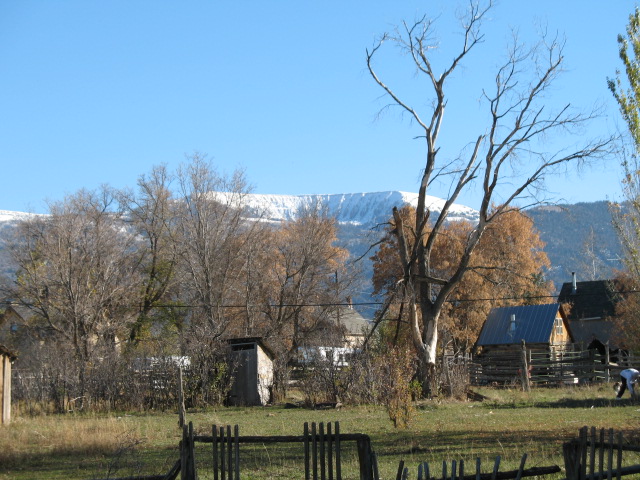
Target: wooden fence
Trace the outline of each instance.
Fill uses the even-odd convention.
[[[418,464],[417,477],[410,476],[409,469],[404,466],[404,462],[400,462],[395,480],[407,480],[410,478],[416,478],[420,480],[501,480],[514,479],[518,480],[525,477],[535,476],[539,477],[558,473],[562,470],[557,466],[524,468],[527,456],[527,454],[524,454],[520,463],[519,469],[510,471],[499,472],[500,460],[500,456],[496,457],[493,467],[491,472],[482,473],[481,459],[477,458],[475,464],[475,473],[471,474],[465,475],[465,463],[463,459],[458,462],[452,460],[450,472],[446,471],[448,466],[447,462],[442,462],[442,475],[437,477],[431,475],[431,471],[428,463]]]
[[[300,444],[304,453],[304,464],[305,480],[342,480],[342,445],[346,442],[355,442],[357,447],[360,480],[371,480],[373,476],[373,461],[374,457],[369,436],[364,434],[341,434],[339,422],[326,424],[322,423],[304,424],[303,435],[267,436],[241,436],[237,425],[233,427],[233,435],[231,426],[221,427],[213,426],[211,436],[194,435],[192,423],[184,427],[181,445],[181,480],[192,480],[197,478],[195,454],[195,443],[212,443],[211,467],[214,480],[240,480],[240,444],[256,444],[263,445],[279,443],[287,443]]]
[[[304,452],[304,480],[342,480],[342,469],[341,452],[343,442],[353,441],[357,443],[360,462],[360,480],[380,480],[376,457],[372,449],[369,437],[363,434],[341,434],[338,422],[326,425],[305,423],[303,436],[240,436],[238,426],[212,427],[212,436],[199,436],[194,434],[192,423],[184,427],[182,440],[180,444],[180,460],[164,475],[127,477],[113,480],[176,480],[179,474],[182,480],[196,480],[198,476],[196,462],[195,443],[212,443],[212,453],[208,455],[213,474],[206,474],[209,479],[212,475],[215,480],[241,480],[241,444],[292,443],[302,444]],[[619,480],[624,476],[640,474],[640,464],[636,463],[638,455],[629,457],[628,452],[640,452],[640,446],[625,442],[622,433],[603,429],[598,432],[595,427],[582,427],[577,438],[563,444],[566,477],[561,480]],[[395,480],[407,480],[412,477],[421,480],[498,480],[519,479],[533,476],[541,478],[553,475],[555,479],[561,470],[557,465],[525,468],[527,454],[521,457],[519,469],[499,472],[501,458],[497,456],[490,471],[482,472],[481,459],[476,459],[472,473],[465,473],[465,460],[442,462],[441,475],[424,462],[417,465],[417,475],[411,473],[403,460],[399,464]],[[200,470],[204,471],[200,462]]]
[[[525,345],[523,350],[505,350],[475,357],[472,361],[467,361],[470,383],[476,385],[499,384],[564,385],[583,383],[608,382],[618,376],[619,371],[630,366],[634,358],[628,357],[619,360],[618,364],[611,364],[608,352],[604,355],[600,355],[594,350],[559,351],[555,352],[549,351],[544,352],[529,350]]]
[[[615,434],[613,429],[601,429],[598,435],[595,427],[589,428],[585,426],[580,430],[579,438],[563,444],[563,452],[565,464],[566,480],[574,480],[619,479],[624,476],[640,474],[640,464],[623,465],[623,452],[640,452],[640,446],[636,445],[625,444],[622,432]]]

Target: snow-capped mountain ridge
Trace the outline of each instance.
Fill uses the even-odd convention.
[[[340,194],[279,195],[271,194],[249,194],[243,199],[252,217],[275,222],[295,219],[300,210],[320,203],[326,206],[330,215],[335,216],[339,223],[358,225],[374,225],[385,222],[390,218],[393,206],[400,207],[407,204],[417,206],[418,193],[396,191],[381,192]],[[477,218],[477,211],[462,205],[454,204],[450,211],[449,220],[473,220]],[[440,213],[446,200],[431,196],[427,196],[427,204],[434,213]]]

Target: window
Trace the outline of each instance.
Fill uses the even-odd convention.
[[[555,321],[555,326],[556,334],[559,335],[563,335],[563,323],[562,318],[556,318]]]

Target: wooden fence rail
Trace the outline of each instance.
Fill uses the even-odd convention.
[[[630,366],[633,358],[630,354],[618,359],[618,364],[611,363],[611,358],[608,351],[603,355],[594,350],[558,351],[534,351],[527,349],[521,351],[513,350],[502,350],[474,357],[473,360],[465,358],[464,363],[471,383],[478,385],[494,383],[500,384],[527,383],[542,385],[548,384],[555,385],[589,382],[607,382],[616,377],[619,371]],[[523,372],[527,372],[528,376],[524,376]]]
[[[514,479],[518,480],[525,477],[537,476],[539,477],[547,475],[555,474],[561,471],[560,467],[556,465],[547,467],[534,467],[527,469],[524,468],[527,457],[524,453],[520,463],[519,469],[515,470],[500,472],[499,469],[501,459],[498,455],[494,462],[492,471],[488,473],[482,473],[481,459],[477,458],[475,462],[475,473],[465,475],[465,463],[463,459],[458,462],[454,460],[451,463],[451,468],[448,473],[448,463],[443,460],[442,467],[442,472],[441,476],[432,476],[429,464],[425,462],[418,465],[417,474],[417,480],[505,480]],[[407,480],[410,478],[416,478],[410,476],[408,468],[404,466],[404,462],[402,460],[399,465],[396,480]]]

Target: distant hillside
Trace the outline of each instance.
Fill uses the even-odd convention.
[[[620,269],[621,249],[611,223],[611,217],[605,201],[590,203],[538,207],[526,212],[532,219],[546,245],[545,250],[551,261],[552,268],[548,276],[559,290],[563,282],[571,281],[571,272],[576,272],[579,280],[611,277],[614,269]],[[380,238],[383,232],[382,225],[390,218],[393,207],[408,204],[416,205],[417,193],[387,192],[345,194],[289,196],[285,195],[248,195],[247,200],[251,217],[276,222],[295,218],[300,209],[316,202],[323,202],[339,222],[339,243],[351,252],[353,259],[363,257],[359,264],[364,276],[360,297],[355,301],[370,301],[372,265],[369,259],[376,249],[369,250]],[[7,274],[11,271],[3,241],[9,238],[18,221],[30,215],[24,213],[0,211],[0,272]],[[477,211],[462,205],[454,205],[450,219],[476,220]],[[428,197],[433,209],[437,213],[444,201],[435,197]]]
[[[571,281],[571,272],[576,272],[578,279],[584,281],[588,280],[610,278],[614,270],[623,268],[621,262],[622,250],[612,225],[611,215],[606,201],[540,207],[527,211],[527,214],[532,218],[541,238],[546,244],[545,250],[550,259],[553,268],[548,277],[553,280],[558,291],[563,283]]]

